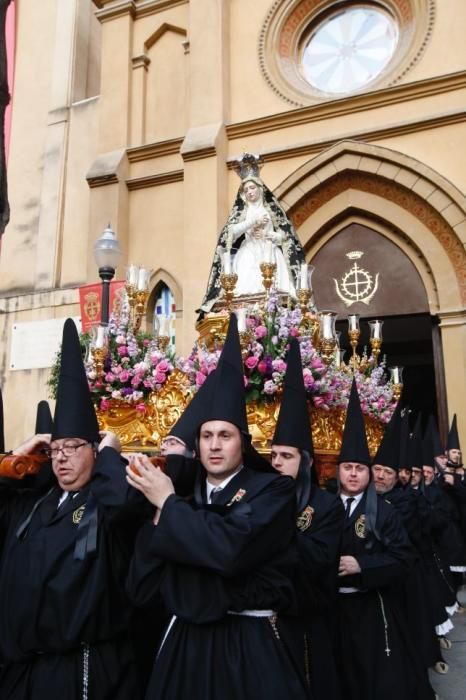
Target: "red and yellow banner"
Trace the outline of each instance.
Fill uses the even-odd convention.
[[[96,283],[83,286],[79,288],[82,331],[83,333],[89,331],[92,326],[99,325],[101,317],[102,295],[102,283]],[[121,280],[110,282],[110,289],[109,310],[110,314],[117,313],[121,305],[126,281]]]

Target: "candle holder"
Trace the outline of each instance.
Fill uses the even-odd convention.
[[[220,280],[224,293],[227,309],[231,313],[235,287],[238,279],[237,273],[225,273],[225,272],[220,275]]]
[[[336,335],[335,326],[337,313],[333,311],[323,311],[319,313],[320,345],[322,356],[328,364],[332,359],[336,343]]]
[[[311,295],[311,290],[303,288],[299,288],[297,291],[297,297],[302,316],[302,319],[300,325],[303,329],[310,328],[312,329],[311,321],[308,317],[308,312],[309,302]]]
[[[260,263],[260,265],[263,281],[263,285],[266,292],[266,296],[268,296],[271,288],[277,267],[276,263],[264,262]]]
[[[96,375],[100,377],[104,374],[104,364],[109,350],[105,347],[93,347],[91,353],[92,351],[92,360]]]
[[[140,291],[142,290],[136,290],[134,296],[134,314],[135,318],[134,323],[134,332],[139,332],[142,320],[142,319],[146,311],[147,302],[149,297],[149,290]]]
[[[170,337],[167,335],[159,335],[157,341],[158,346],[161,352],[166,353],[170,341]]]
[[[321,353],[324,360],[327,364],[331,362],[332,359],[334,359],[334,353],[336,345],[336,338],[323,338],[320,345],[321,349]]]
[[[390,380],[393,386],[393,394],[396,401],[399,401],[404,387],[402,379],[403,367],[397,366],[389,368],[390,374]]]
[[[239,335],[241,351],[242,352],[243,360],[244,360],[247,354],[249,345],[251,341],[251,335],[250,331],[246,330],[247,331],[239,331]]]
[[[382,340],[381,338],[370,338],[371,352],[371,354],[374,358],[374,362],[376,366],[378,363],[378,358],[380,354],[381,350]]]

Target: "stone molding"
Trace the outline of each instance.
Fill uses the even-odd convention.
[[[461,300],[466,307],[466,197],[444,178],[424,164],[390,150],[366,144],[341,143],[301,167],[285,180],[275,191],[297,228],[323,205],[339,194],[349,189],[357,190],[383,198],[394,203],[418,219],[432,234],[445,250],[455,275]]]
[[[183,181],[184,177],[184,170],[178,170],[136,178],[130,178],[126,180],[126,185],[130,191],[163,185]]]
[[[92,0],[94,4],[98,9],[94,12],[97,18],[100,22],[108,21],[125,15],[130,14],[133,19],[137,19],[157,13],[180,5],[187,4],[190,0]]]
[[[230,124],[226,128],[227,134],[230,139],[235,139],[322,120],[356,113],[438,95],[466,88],[466,71],[459,71],[454,73],[413,82],[323,102],[316,104],[258,118]]]

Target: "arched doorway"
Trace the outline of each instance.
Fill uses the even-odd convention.
[[[295,225],[309,260],[314,259],[320,248],[346,225],[356,223],[365,225],[389,239],[409,258],[422,281],[426,293],[432,340],[433,367],[441,368],[444,357],[444,373],[436,371],[436,395],[439,423],[443,436],[454,412],[458,414],[460,435],[466,436],[466,197],[439,173],[413,158],[387,148],[359,142],[345,141],[337,144],[310,160],[284,180],[275,192]]]
[[[309,261],[316,267],[313,276],[316,306],[320,309],[328,308],[338,312],[337,329],[341,333],[340,344],[348,359],[351,352],[348,335],[347,314],[359,314],[361,332],[359,352],[365,347],[369,348],[369,327],[367,321],[376,318],[384,321],[382,356],[386,356],[388,366],[402,366],[404,370],[404,384],[403,401],[414,410],[441,416],[446,413],[446,398],[444,388],[444,365],[438,350],[438,318],[430,314],[427,292],[420,274],[408,256],[389,238],[367,225],[352,222],[345,224],[318,249]],[[437,393],[436,386],[443,389]]]

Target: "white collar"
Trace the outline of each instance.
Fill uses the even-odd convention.
[[[208,480],[207,476],[206,483],[206,494],[207,502],[210,503],[211,492],[215,489],[218,491],[224,489],[231,480],[243,469],[243,465],[240,465],[234,472],[218,485],[211,484]]]
[[[346,503],[349,498],[353,498],[354,500],[352,503],[352,510],[354,510],[361,500],[365,492],[366,491],[362,491],[362,492],[356,495],[352,496],[350,495],[340,494],[340,497],[342,501],[344,506],[346,507]]]

